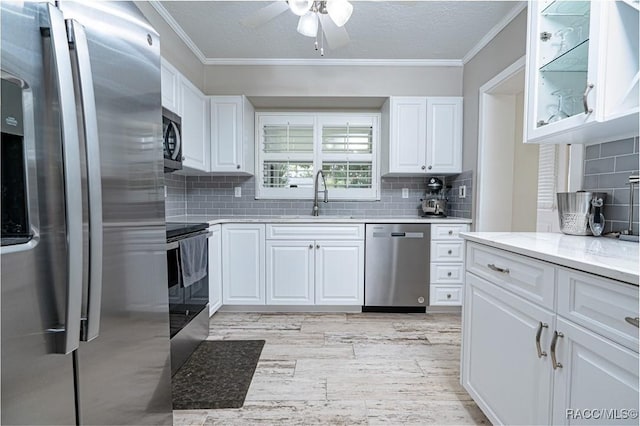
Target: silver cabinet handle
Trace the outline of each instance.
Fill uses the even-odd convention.
[[[77,349],[79,345],[82,297],[83,253],[83,218],[81,189],[81,163],[73,79],[67,36],[62,12],[49,2],[45,7],[47,13],[42,13],[40,26],[42,34],[50,39],[52,57],[54,64],[55,79],[59,100],[59,112],[63,150],[66,222],[68,245],[67,261],[68,267],[65,319],[64,327],[56,327],[56,331],[65,332],[60,334],[61,341],[56,343],[56,353],[68,354]]]
[[[84,27],[75,20],[70,20],[68,27],[70,31],[70,44],[71,52],[75,54],[77,66],[78,85],[81,93],[84,136],[86,147],[89,220],[89,281],[87,286],[86,323],[82,330],[81,337],[82,341],[90,341],[99,335],[102,287],[103,241],[102,195],[101,190],[102,183],[101,172],[100,147],[98,134],[96,106],[87,39]]]
[[[552,364],[554,370],[564,367],[561,363],[557,361],[556,356],[556,347],[558,338],[561,338],[565,336],[562,332],[554,331],[554,334],[551,343],[550,348]]]
[[[313,245],[311,243],[309,246],[309,249],[313,249]]]
[[[634,317],[625,317],[625,321],[630,324],[636,327],[639,327],[640,329],[640,318],[638,317],[632,318]]]
[[[236,169],[240,169],[241,167],[242,166],[238,165],[237,164]]]
[[[424,165],[420,168],[423,170],[425,170],[426,167]]]
[[[546,357],[547,355],[546,351],[542,351],[541,344],[541,339],[542,329],[544,328],[548,328],[548,324],[540,322],[539,323],[538,328],[536,334],[536,346],[538,358]]]
[[[316,245],[316,248],[319,249],[320,249],[320,245]]]
[[[507,268],[502,268],[498,267],[494,264],[487,264],[487,267],[492,270],[498,272],[508,274],[510,273],[510,270]]]
[[[589,107],[588,102],[588,95],[590,91],[594,88],[594,84],[592,83],[588,83],[586,87],[585,91],[583,95],[583,102],[584,112],[585,114],[589,114],[593,112],[593,109]]]
[[[447,294],[447,299],[451,299],[452,295],[451,294]]]
[[[453,230],[449,230],[448,233],[448,235],[453,235]]]
[[[449,277],[451,277],[452,273],[453,272],[448,272],[447,275]]]
[[[450,255],[452,254],[452,250],[448,250],[447,254],[448,252],[448,255]]]
[[[429,164],[428,169],[431,170],[432,168],[431,164],[430,166]]]

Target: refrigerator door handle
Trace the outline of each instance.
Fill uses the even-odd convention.
[[[81,107],[84,124],[83,128],[86,145],[89,219],[89,283],[87,291],[87,306],[86,319],[83,323],[81,340],[89,342],[99,335],[102,288],[103,244],[102,194],[101,187],[102,180],[101,173],[100,148],[97,123],[97,113],[91,67],[89,56],[88,44],[84,27],[75,20],[68,20],[70,48],[76,59],[79,90],[82,103]]]
[[[65,208],[67,239],[67,257],[68,276],[64,324],[51,331],[60,331],[60,341],[56,342],[56,352],[66,354],[73,352],[79,346],[82,294],[83,243],[82,214],[81,173],[81,163],[74,88],[66,29],[62,12],[51,3],[47,3],[39,17],[42,36],[50,39],[52,56],[58,95],[64,170]]]

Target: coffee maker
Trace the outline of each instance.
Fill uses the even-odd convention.
[[[425,193],[425,198],[421,199],[422,203],[422,216],[433,216],[446,217],[447,211],[447,203],[446,190],[442,181],[438,178],[434,177],[430,177],[427,182],[427,189]]]

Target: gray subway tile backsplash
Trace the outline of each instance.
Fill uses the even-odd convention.
[[[607,198],[603,212],[606,222],[605,232],[618,232],[628,228],[629,197],[629,190],[628,179],[633,174],[638,174],[640,160],[638,152],[639,137],[632,138],[588,146],[585,151],[585,157],[583,189],[589,191],[607,192]],[[639,195],[637,187],[634,194],[634,232],[637,236],[639,226],[638,195]]]
[[[229,215],[243,216],[268,215],[278,216],[283,215],[310,215],[312,202],[308,200],[255,200],[255,178],[250,176],[184,176],[167,174],[164,181],[167,186],[166,213],[168,217],[185,214],[194,215],[224,216]],[[377,201],[360,201],[332,200],[329,192],[329,203],[320,203],[320,215],[361,216],[418,216],[421,212],[421,199],[425,195],[426,177],[382,177],[381,182],[381,199]],[[455,176],[444,178],[446,185],[451,185],[452,189],[449,194],[449,216],[471,218],[471,200],[472,172],[468,171]],[[458,189],[460,185],[467,185],[467,199],[458,199]],[[241,187],[241,197],[234,197],[234,187]],[[402,188],[409,188],[409,198],[402,198]]]

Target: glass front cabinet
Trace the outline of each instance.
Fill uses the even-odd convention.
[[[638,15],[639,5],[637,1],[548,1],[529,1],[526,91],[527,110],[525,132],[525,141],[535,143],[595,143],[638,134],[638,84],[639,76],[638,56],[639,48]]]

